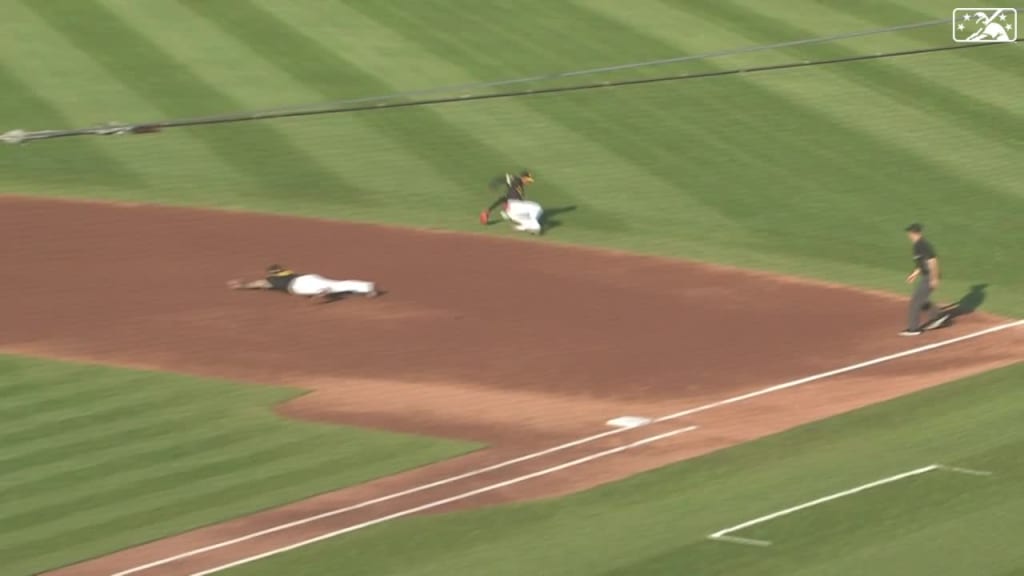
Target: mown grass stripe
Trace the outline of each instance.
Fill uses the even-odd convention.
[[[91,56],[103,67],[140,95],[152,102],[170,117],[239,110],[238,103],[224,95],[219,89],[202,81],[184,64],[180,63],[122,20],[119,15],[94,0],[78,0],[74,2],[31,3],[30,7],[53,27],[61,32],[78,48]],[[272,125],[262,122],[235,126],[190,130],[189,134],[202,140],[225,164],[240,173],[251,175],[252,190],[265,194],[286,193],[297,198],[330,197],[338,191],[356,192],[335,173],[322,167],[279,135]],[[91,18],[95,26],[80,26],[81,18]],[[117,44],[110,42],[110,38],[118,38]]]
[[[114,406],[123,399],[129,401],[147,395],[151,391],[144,387],[126,388],[126,384],[134,383],[135,378],[113,379],[98,386],[86,386],[79,383],[75,375],[67,375],[63,385],[57,382],[59,375],[48,381],[36,381],[32,383],[36,390],[15,396],[14,401],[0,405],[0,430],[10,423],[27,420],[31,423],[43,423],[50,420],[49,415],[71,414],[76,415],[87,410],[85,407],[92,405]],[[174,395],[168,392],[165,397],[170,398]]]
[[[279,490],[271,499],[278,501],[288,500],[300,494],[337,485],[339,477],[344,475],[346,460],[332,455],[321,455],[314,459],[306,452],[298,450],[306,440],[281,443],[273,448],[247,453],[234,453],[218,462],[156,477],[149,481],[88,496],[69,514],[64,507],[37,510],[20,518],[6,520],[7,526],[25,522],[22,530],[6,539],[9,546],[33,548],[49,539],[55,542],[87,540],[97,531],[116,531],[145,522],[176,516],[181,510],[194,510],[205,507],[215,510],[228,510],[238,507],[237,501],[256,498],[266,499],[272,491]],[[359,464],[368,470],[381,464],[368,453],[357,454]],[[254,473],[248,476],[233,473],[242,462],[249,462]]]
[[[262,480],[232,473],[244,464],[255,469],[262,469],[258,476],[262,479],[267,472],[272,470],[274,474],[291,474],[310,463],[309,451],[302,449],[309,439],[303,438],[288,438],[272,442],[265,438],[262,443],[258,443],[245,451],[220,452],[217,457],[204,461],[189,462],[185,467],[166,467],[157,461],[137,475],[130,475],[134,482],[102,486],[97,490],[72,494],[66,501],[54,501],[7,516],[3,524],[9,527],[21,526],[21,530],[10,538],[12,545],[30,542],[33,538],[56,531],[78,528],[86,529],[127,515],[149,511],[165,506],[178,506],[180,500],[205,497],[213,493],[225,493],[244,485],[248,491]],[[320,459],[337,465],[338,459],[323,454]],[[71,475],[67,482],[76,479]]]
[[[96,454],[97,458],[88,464],[55,474],[41,474],[25,486],[41,496],[34,497],[28,492],[8,510],[0,511],[0,519],[8,526],[25,526],[57,521],[65,516],[67,510],[108,508],[117,509],[121,501],[144,501],[153,494],[171,495],[195,490],[190,484],[199,484],[220,477],[232,477],[224,473],[235,468],[245,459],[260,463],[273,462],[276,467],[285,462],[285,457],[291,456],[297,462],[305,458],[301,445],[306,439],[269,442],[264,438],[259,441],[248,441],[244,433],[220,435],[211,435],[211,440],[224,442],[223,447],[215,444],[204,446],[189,445],[189,439],[184,439],[182,444],[145,451],[124,451],[117,447]],[[58,497],[53,496],[52,489],[62,485],[75,486]],[[118,483],[112,486],[108,481],[111,474],[117,475]],[[48,488],[51,492],[50,498],[44,496]],[[176,465],[183,458],[186,464]]]
[[[338,87],[347,85],[371,88],[378,93],[388,93],[389,86],[345,62],[342,56],[332,52],[307,37],[286,21],[248,1],[235,2],[229,5],[200,1],[185,2],[189,8],[248,46],[257,54],[300,83],[328,98],[338,96]],[[415,110],[408,114],[372,113],[363,115],[367,122],[390,135],[394,143],[444,172],[459,148],[472,148],[477,156],[489,157],[493,164],[502,165],[502,157],[485,142],[448,124],[432,110]],[[450,192],[456,194],[468,194],[479,184],[464,172],[448,171],[448,179],[459,185]],[[273,45],[265,41],[271,34],[275,39]]]
[[[111,396],[85,404],[62,405],[51,410],[32,413],[26,418],[15,421],[4,422],[0,428],[0,443],[13,443],[64,432],[73,432],[78,429],[95,426],[107,426],[125,420],[129,420],[175,409],[188,409],[188,400],[178,397],[173,390],[140,389],[125,389],[122,394]]]
[[[934,6],[932,10],[922,10],[898,3],[873,1],[852,3],[839,0],[829,0],[822,5],[831,12],[839,14],[847,14],[877,25],[885,25],[894,21],[907,22],[926,20],[930,18],[951,16],[952,9]],[[961,50],[950,54],[949,59],[984,67],[1001,75],[1009,75],[1024,80],[1024,67],[1001,64],[983,51]],[[937,30],[932,39],[936,42],[945,42],[950,40],[950,29],[946,27],[941,30]]]
[[[42,449],[31,451],[23,450],[21,457],[4,458],[0,464],[13,472],[0,476],[5,482],[21,483],[20,487],[11,488],[11,497],[17,496],[23,504],[33,492],[45,493],[49,487],[46,482],[51,479],[56,483],[70,475],[79,478],[80,487],[93,477],[98,481],[104,481],[110,470],[117,470],[118,476],[128,481],[134,481],[130,473],[162,458],[173,468],[183,457],[189,457],[189,464],[200,461],[204,453],[223,449],[247,438],[260,438],[259,432],[273,421],[253,422],[247,426],[234,426],[227,430],[213,426],[205,426],[191,416],[177,420],[165,419],[155,422],[145,418],[102,429],[102,434],[85,434],[75,442],[53,443]],[[94,455],[85,465],[73,456],[83,451]]]
[[[877,62],[870,66],[854,65],[832,68],[832,72],[869,86],[892,99],[926,108],[934,115],[940,116],[981,137],[994,137],[1024,142],[1024,119],[1007,118],[1006,114],[991,110],[971,95],[960,91],[946,83],[938,83],[919,76],[912,67],[900,64],[892,65],[886,62]],[[730,0],[723,0],[711,6],[694,6],[722,26],[740,32],[756,41],[767,41],[780,35],[797,38],[808,36],[809,31],[780,19],[768,12],[761,11],[756,18],[749,18],[749,12],[737,6]],[[854,55],[855,51],[839,46],[821,46],[821,51],[831,57],[842,57]]]
[[[4,146],[4,153],[0,155],[0,173],[4,174],[6,179],[15,178],[22,182],[44,182],[49,185],[82,186],[83,182],[77,181],[75,174],[96,166],[105,166],[105,170],[93,176],[89,184],[124,188],[141,185],[141,180],[126,167],[108,155],[93,141],[82,139],[68,139],[41,150],[34,148]],[[31,86],[15,76],[4,66],[0,66],[0,82],[6,95],[4,104],[0,109],[0,131],[5,132],[19,127],[28,128],[24,123],[26,118],[32,118],[36,122],[53,126],[62,126],[72,124],[58,109],[36,93]],[[18,187],[8,187],[5,192],[31,191],[35,186],[22,185]]]

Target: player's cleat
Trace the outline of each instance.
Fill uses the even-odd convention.
[[[924,330],[930,330],[940,328],[946,324],[950,317],[950,313],[940,314],[936,319],[929,323],[924,326]]]
[[[899,333],[900,336],[917,336],[922,335],[923,331],[919,329],[914,330],[908,329]]]
[[[364,295],[368,298],[375,298],[379,296],[381,294],[375,289],[369,292]]]
[[[483,225],[487,225],[489,222],[489,216],[488,212],[484,211],[482,211],[479,216],[480,223]]]

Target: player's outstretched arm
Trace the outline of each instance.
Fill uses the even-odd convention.
[[[256,280],[247,282],[240,280],[232,280],[228,282],[228,288],[235,290],[263,290],[270,289],[271,287],[270,283],[265,279]]]

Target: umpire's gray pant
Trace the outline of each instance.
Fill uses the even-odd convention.
[[[940,310],[930,300],[932,289],[929,282],[930,276],[926,274],[921,274],[918,279],[912,295],[908,312],[908,322],[907,326],[909,330],[917,330],[921,328],[920,319],[920,312],[924,310],[929,310],[929,317],[928,322],[932,322],[938,318]]]

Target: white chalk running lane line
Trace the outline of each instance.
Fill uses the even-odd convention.
[[[115,573],[111,576],[125,576],[225,547],[336,515],[342,514],[476,476],[595,441],[603,438],[630,431],[636,428],[617,428],[486,467],[485,467],[339,509],[329,511],[214,544],[202,547]],[[947,340],[919,347],[902,352],[759,390],[668,415],[652,421],[660,422],[674,419],[794,387],[811,382],[942,347],[1023,325],[1024,320],[1018,320]]]
[[[732,537],[723,538],[734,532],[809,508],[827,502],[897,481],[906,478],[938,470],[941,466],[933,464],[864,484],[851,489],[835,493],[779,511],[756,518],[719,531],[709,535],[708,539],[723,540],[740,543],[756,543],[763,546],[770,545],[770,542],[760,540],[750,541],[744,538]]]
[[[697,429],[697,425],[683,428],[644,438],[619,447],[609,449],[535,472],[504,481],[418,506],[328,533],[287,546],[279,548],[203,571],[191,574],[191,576],[204,576],[262,559],[347,533],[355,531],[394,519],[410,515],[482,494],[566,469],[673,436]]]

